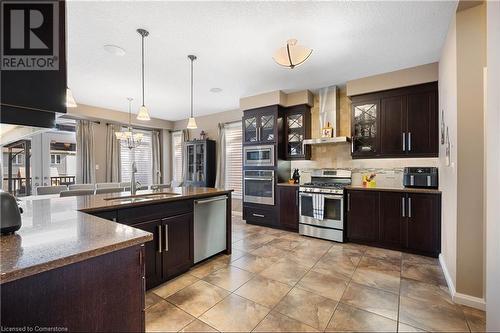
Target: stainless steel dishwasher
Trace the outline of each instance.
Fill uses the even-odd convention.
[[[226,249],[226,215],[227,195],[197,200],[194,201],[194,263],[199,262]]]

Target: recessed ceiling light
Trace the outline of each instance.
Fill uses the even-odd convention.
[[[215,88],[211,88],[210,91],[210,92],[214,93],[218,93],[222,92],[222,88],[213,87]]]
[[[125,49],[115,45],[108,44],[103,46],[104,50],[107,51],[107,52],[117,56],[124,56],[126,52]]]

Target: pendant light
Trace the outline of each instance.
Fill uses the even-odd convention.
[[[306,61],[312,53],[312,49],[307,48],[301,45],[298,45],[296,39],[288,39],[286,46],[281,48],[276,51],[273,57],[276,63],[282,66],[292,69],[298,66]]]
[[[77,107],[77,104],[75,100],[71,90],[68,88],[67,87],[66,94],[66,107],[72,108]]]
[[[191,62],[191,98],[190,113],[190,117],[188,121],[187,128],[188,129],[197,129],[197,125],[195,119],[193,115],[193,62],[198,58],[194,55],[188,55],[188,58]]]
[[[150,117],[149,112],[145,105],[144,100],[144,38],[148,36],[149,34],[148,30],[142,29],[137,29],[137,32],[141,35],[142,41],[142,71],[141,69],[142,75],[142,106],[141,106],[137,115],[137,119],[143,121],[149,121]]]
[[[127,98],[129,105],[129,118],[128,127],[119,131],[115,132],[115,135],[118,140],[120,140],[120,144],[125,147],[131,149],[137,148],[141,144],[143,137],[143,133],[135,133],[131,125],[131,103],[134,98]]]

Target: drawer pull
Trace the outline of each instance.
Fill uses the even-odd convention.
[[[411,201],[411,197],[409,197],[408,200],[408,217],[411,218],[412,216],[412,215],[411,208],[412,210]]]
[[[406,151],[406,134],[404,131],[402,134],[402,150],[405,151]]]
[[[164,231],[165,239],[165,252],[168,252],[169,248],[168,233],[168,225],[165,225]]]
[[[162,252],[162,240],[161,225],[159,225],[157,226],[158,232],[157,231],[158,237],[158,248],[157,252],[160,253]]]
[[[405,217],[405,197],[402,197],[402,217]]]
[[[252,215],[255,217],[264,218],[265,216],[261,214],[253,213]]]

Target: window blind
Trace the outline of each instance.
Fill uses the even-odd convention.
[[[152,176],[153,172],[152,167],[152,132],[150,131],[133,129],[138,133],[143,133],[143,138],[140,145],[134,149],[129,149],[126,147],[121,146],[120,150],[121,164],[121,182],[130,182],[132,162],[136,161],[137,171],[136,176],[136,181],[140,182],[143,185],[148,185],[152,184]]]
[[[177,182],[181,182],[183,177],[182,164],[182,131],[177,131],[172,133],[172,169],[173,181]]]
[[[233,196],[239,198],[242,196],[242,122],[237,122],[227,125],[226,124],[225,143],[225,186],[229,189],[234,189]]]

